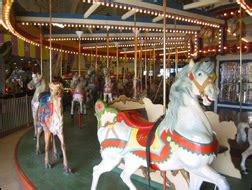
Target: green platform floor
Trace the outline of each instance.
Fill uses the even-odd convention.
[[[56,189],[67,190],[76,190],[80,189],[85,190],[89,190],[91,185],[92,175],[92,169],[94,165],[98,164],[101,160],[96,132],[96,119],[93,112],[89,110],[89,114],[84,116],[83,117],[83,125],[81,129],[77,128],[77,124],[72,123],[69,116],[65,116],[65,123],[64,127],[65,141],[67,149],[67,154],[69,162],[69,165],[74,173],[67,175],[63,173],[63,169],[62,158],[55,162],[51,169],[44,169],[44,156],[43,152],[44,148],[43,134],[41,137],[41,146],[42,154],[37,156],[35,153],[35,142],[32,138],[33,132],[32,130],[25,134],[21,140],[18,149],[17,156],[21,167],[25,174],[33,183],[38,189],[45,190],[52,190]],[[118,169],[104,174],[100,178],[97,190],[125,190],[129,188],[122,182]],[[228,182],[230,183],[231,189],[251,190],[252,186],[252,173],[241,180],[228,177]],[[153,187],[149,187],[143,180],[138,177],[133,177],[133,181],[138,190],[144,190],[163,189],[160,185],[153,183]],[[214,189],[212,185],[204,184],[201,189]]]

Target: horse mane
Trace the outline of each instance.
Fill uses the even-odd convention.
[[[178,108],[181,106],[185,106],[184,98],[181,96],[185,94],[185,95],[190,97],[195,100],[198,101],[197,96],[194,95],[192,91],[192,84],[189,78],[188,77],[190,72],[195,73],[199,70],[200,70],[208,74],[212,73],[214,69],[214,63],[207,60],[202,61],[195,64],[191,68],[189,64],[184,67],[177,76],[176,80],[171,87],[170,91],[168,107],[166,114],[166,116],[161,125],[161,129],[164,128],[167,130],[173,131],[176,125],[178,118]]]

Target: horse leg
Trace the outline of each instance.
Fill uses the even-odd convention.
[[[103,101],[106,102],[107,96],[106,98],[107,94],[105,93],[103,93]]]
[[[72,100],[71,105],[71,116],[73,116],[74,112],[74,100]]]
[[[108,172],[115,168],[120,162],[121,161],[121,157],[115,157],[109,156],[111,157],[103,157],[103,160],[100,162],[101,163],[93,167],[93,177],[92,181],[91,190],[96,190],[96,189],[100,175],[106,172]]]
[[[60,158],[59,153],[58,153],[55,141],[55,138],[52,138],[53,147],[54,159],[56,160]]]
[[[132,182],[130,178],[131,176],[141,165],[139,164],[134,160],[127,158],[124,159],[125,163],[125,166],[123,171],[120,176],[125,184],[128,186],[130,190],[136,190],[136,188]]]
[[[80,100],[79,104],[80,102],[80,114],[84,113],[83,112],[83,100]]]
[[[250,144],[250,147],[245,150],[242,154],[242,159],[240,165],[241,169],[241,173],[245,175],[249,174],[248,173],[248,172],[245,165],[246,160],[252,153],[252,147]]]
[[[61,133],[57,135],[61,143],[61,148],[63,155],[63,160],[64,172],[67,173],[71,173],[71,170],[68,165],[68,162],[66,154],[66,149],[64,141],[64,137],[63,133]]]
[[[51,168],[51,164],[49,162],[49,158],[48,154],[49,150],[50,138],[51,134],[49,130],[47,129],[44,130],[45,144],[45,168]]]
[[[112,95],[112,93],[109,93],[109,101],[112,101],[113,100]]]
[[[32,110],[33,122],[34,130],[34,134],[33,139],[35,140],[37,136],[38,131],[37,127],[37,123],[36,119],[38,110],[38,107],[34,105],[33,104]]]
[[[83,113],[86,114],[87,114],[86,106],[86,102],[84,102],[83,105]]]
[[[194,180],[192,185],[194,184],[198,186],[201,180],[207,181],[216,185],[219,189],[220,190],[230,190],[229,184],[227,182],[226,178],[217,173],[216,171],[209,166],[207,165],[200,167],[196,169],[189,169],[190,175],[192,172],[195,176],[193,177],[198,176]],[[197,180],[199,180],[199,182],[194,182]]]
[[[39,155],[40,153],[40,147],[39,142],[40,136],[43,130],[43,128],[42,127],[38,127],[37,132],[36,146],[36,155]]]
[[[202,184],[204,180],[200,177],[194,174],[195,173],[190,173],[189,188],[189,190],[199,190],[201,185]]]

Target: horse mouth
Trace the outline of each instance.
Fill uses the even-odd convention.
[[[205,98],[206,96],[207,101],[211,103],[215,101],[211,99],[206,95]]]

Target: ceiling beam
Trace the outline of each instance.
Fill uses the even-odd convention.
[[[225,24],[225,21],[221,19],[218,19],[213,17],[201,15],[202,14],[193,13],[186,11],[167,7],[166,12],[167,10],[167,14],[174,14],[180,16],[188,17],[202,20],[207,22],[211,22],[219,24]],[[158,5],[137,0],[114,0],[114,2],[131,6],[133,6],[144,9],[148,9],[156,11],[163,12],[163,6]]]
[[[136,13],[135,9],[133,9],[127,12],[123,15],[122,14],[122,18],[121,16],[122,20],[124,20],[130,17]]]
[[[90,7],[84,14],[84,18],[88,18],[100,5],[100,3],[93,3]]]
[[[152,18],[152,22],[157,22],[163,19],[163,17],[164,16],[160,15],[158,16],[153,19]]]
[[[223,0],[206,0],[208,1],[204,0],[199,0],[201,1],[191,3],[189,4],[184,5],[183,8],[185,10],[196,8],[202,7],[217,3],[221,2]]]

